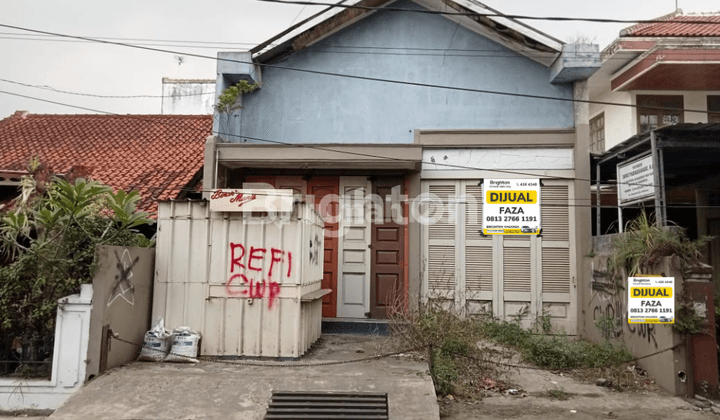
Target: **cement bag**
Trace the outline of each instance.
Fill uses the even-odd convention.
[[[143,361],[162,362],[168,353],[171,338],[171,334],[164,328],[163,319],[162,317],[155,317],[153,320],[153,326],[151,330],[147,331],[144,337],[144,342],[138,360]]]
[[[165,357],[164,361],[169,362],[174,362],[197,363],[198,346],[200,339],[200,334],[188,327],[179,327],[173,330],[172,339],[172,345],[169,354]]]

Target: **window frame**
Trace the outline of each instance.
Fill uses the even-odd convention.
[[[590,152],[604,152],[605,148],[605,120],[604,111],[598,114],[594,117],[589,120],[590,132]],[[598,120],[601,120],[601,126],[595,126]],[[597,134],[603,137],[600,139],[596,139],[595,136]]]
[[[636,114],[637,118],[637,133],[642,134],[650,131],[670,124],[663,124],[664,116],[678,115],[678,119],[677,124],[684,123],[684,95],[636,95],[636,100],[637,110]],[[658,126],[644,130],[641,121],[641,115],[653,115],[657,117]],[[674,110],[678,103],[680,104],[676,111]],[[658,108],[674,108],[672,109],[656,109]]]

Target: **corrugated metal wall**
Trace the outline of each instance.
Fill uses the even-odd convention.
[[[160,202],[158,212],[158,233],[153,314],[163,316],[167,327],[186,325],[202,333],[201,353],[205,355],[237,355],[283,357],[298,357],[320,336],[321,300],[317,297],[321,284],[324,246],[323,220],[311,207],[303,203],[296,203],[293,214],[283,220],[271,221],[267,218],[240,213],[225,213],[211,212],[206,202]]]

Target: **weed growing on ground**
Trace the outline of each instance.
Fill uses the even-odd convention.
[[[565,400],[569,399],[569,395],[564,390],[560,389],[551,389],[547,391],[547,394],[550,398],[560,400]]]
[[[544,314],[536,318],[531,329],[524,329],[520,324],[521,316],[514,317],[511,321],[500,320],[488,315],[473,319],[462,317],[437,307],[426,307],[418,311],[404,311],[395,313],[390,324],[391,333],[402,347],[433,347],[433,378],[438,395],[452,394],[463,397],[475,397],[487,390],[500,391],[509,387],[504,383],[505,373],[495,362],[500,362],[503,356],[499,350],[488,347],[482,343],[493,342],[511,348],[519,352],[524,362],[552,370],[573,371],[575,376],[588,380],[594,380],[600,377],[608,378],[615,389],[637,389],[636,385],[640,382],[634,373],[628,370],[625,361],[632,359],[632,354],[624,347],[618,347],[608,342],[600,343],[574,339],[554,331],[549,314]]]
[[[483,336],[481,326],[476,320],[461,317],[437,307],[426,307],[421,310],[413,312],[409,311],[395,312],[389,325],[392,335],[397,341],[397,345],[404,348],[424,348],[423,353],[427,358],[431,345],[433,353],[433,365],[432,374],[437,394],[442,395],[452,395],[470,398],[479,396],[483,391],[490,389],[505,389],[502,379],[503,373],[497,366],[477,362],[477,361],[491,358],[496,351],[478,345]]]

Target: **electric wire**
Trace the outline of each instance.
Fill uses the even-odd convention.
[[[314,144],[292,143],[220,132],[212,131],[212,135],[234,137],[289,147],[302,148],[307,148],[349,155],[417,164],[417,160],[390,157],[351,151],[333,149],[329,147]],[[420,164],[435,165],[458,169],[482,171],[515,175],[528,176],[545,180],[553,180],[576,181],[594,183],[596,180],[574,177],[569,177],[542,175],[537,172],[524,172],[512,170],[481,168],[471,166],[436,162],[429,162],[420,160]],[[102,114],[132,118],[143,121],[150,122],[146,117],[139,115],[126,115],[49,100],[0,90],[0,94],[5,94],[40,101]],[[549,203],[545,206],[562,207],[575,207],[598,208],[595,204],[553,204]],[[665,208],[720,208],[720,206],[676,205],[666,205]],[[626,185],[655,186],[655,184],[616,182],[609,185]],[[194,192],[210,192],[205,190],[200,191],[179,186],[178,190]],[[601,209],[611,208],[616,209],[622,206],[606,206],[600,205]],[[710,189],[698,188],[698,190],[719,191],[719,189]],[[158,188],[160,187],[137,184],[147,188]],[[178,126],[160,122],[174,128]],[[159,121],[151,121],[155,124]]]
[[[688,24],[715,25],[720,24],[720,22],[709,19],[687,20],[669,18],[661,20],[647,19],[622,19],[600,18],[569,17],[549,16],[534,16],[496,13],[470,12],[440,11],[424,9],[409,9],[392,7],[374,6],[367,6],[356,4],[345,4],[307,1],[303,0],[253,0],[260,2],[293,5],[316,6],[374,11],[409,12],[424,14],[430,14],[451,16],[490,17],[503,18],[513,20],[532,20],[566,22],[614,23],[633,24],[656,23],[679,23]]]
[[[454,53],[446,55],[453,57],[467,57],[524,59],[528,57],[541,58],[556,56],[559,52],[548,52],[526,49],[520,49],[518,54],[513,51],[507,51],[495,49],[453,49],[410,47],[364,46],[336,45],[338,46],[314,46],[313,53],[337,54],[376,55],[413,56],[436,56],[444,54],[430,53],[434,51],[448,51]],[[227,48],[220,46],[206,46],[135,42],[131,45],[144,46],[152,46],[194,48],[213,50],[222,50]],[[0,36],[0,39],[10,40],[64,42],[92,43],[94,41],[47,38],[42,39],[5,36]],[[382,52],[344,51],[336,49],[366,49],[395,51],[402,50],[415,51],[419,52]],[[683,54],[689,56],[704,56],[706,52],[698,50],[684,50]],[[627,57],[608,57],[603,61],[614,60],[627,60]],[[577,52],[573,53],[565,52],[564,54],[570,57],[583,54]],[[245,46],[253,46],[257,44],[244,43]],[[115,38],[97,37],[103,40]],[[181,52],[174,52],[178,54],[186,54]],[[468,54],[470,53],[483,53],[481,54]]]
[[[258,65],[263,67],[312,74],[361,80],[408,86],[442,89],[465,92],[495,95],[564,102],[594,104],[635,108],[691,112],[705,114],[713,111],[702,110],[659,107],[591,100],[557,97],[511,92],[504,92],[455,86],[449,86],[396,80],[356,75],[335,73],[317,70],[288,67],[274,64],[262,63]],[[80,39],[107,44],[150,51],[172,54],[178,54],[193,57],[228,62],[253,65],[258,64],[241,60],[214,57],[198,54],[167,50],[112,41],[103,40],[33,29],[4,24],[0,23],[1,27],[76,39]]]
[[[124,99],[147,98],[163,98],[165,95],[107,95],[93,94],[61,90],[48,85],[36,85],[0,78],[0,81],[27,87],[40,89],[49,91],[59,93],[81,96],[94,97],[108,99]],[[212,92],[181,94],[171,95],[174,97],[179,97],[214,95],[214,91]]]

